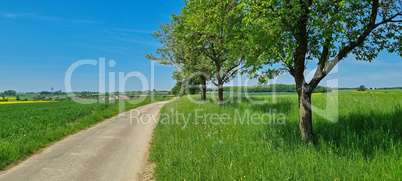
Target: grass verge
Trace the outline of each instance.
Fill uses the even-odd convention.
[[[162,108],[151,148],[150,160],[156,162],[155,175],[156,180],[398,180],[402,174],[402,94],[398,93],[380,94],[365,94],[339,93],[339,122],[333,123],[313,113],[313,123],[316,139],[314,144],[305,144],[300,141],[298,131],[298,107],[296,95],[278,95],[276,103],[254,104],[249,99],[241,98],[241,102],[228,103],[220,109],[215,103],[195,104],[185,97],[166,105]],[[325,94],[313,95],[313,105],[324,110],[332,97]],[[253,96],[252,100],[272,100],[272,96]],[[327,114],[336,110],[326,110]],[[264,117],[259,120],[258,115]]]

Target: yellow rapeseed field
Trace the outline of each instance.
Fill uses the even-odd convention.
[[[322,93],[314,93],[311,95],[320,95],[324,93]]]
[[[51,102],[57,102],[55,101],[9,101],[7,102],[0,102],[0,104],[12,104],[27,103],[36,103]]]
[[[375,94],[380,93],[385,93],[383,92],[378,92],[364,91],[353,91],[351,92],[360,93],[377,93]]]
[[[17,98],[15,97],[5,97],[5,99],[7,99],[12,100]],[[4,98],[0,97],[0,101],[1,100]]]

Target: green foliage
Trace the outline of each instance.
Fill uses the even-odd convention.
[[[402,57],[402,38],[401,34],[402,24],[402,6],[401,1],[389,1],[385,0],[361,1],[357,0],[347,1],[297,0],[283,1],[275,0],[271,1],[259,0],[242,0],[243,6],[247,9],[243,21],[246,25],[246,29],[250,32],[249,37],[251,50],[255,53],[247,58],[245,65],[252,77],[259,77],[260,82],[264,82],[271,77],[284,72],[289,72],[294,78],[299,97],[300,113],[300,137],[306,141],[311,141],[314,136],[312,126],[311,108],[307,106],[311,100],[310,95],[322,79],[326,77],[339,62],[351,54],[355,55],[357,60],[372,61],[380,51],[398,52]],[[319,60],[312,80],[305,80],[305,70],[310,60]],[[271,68],[266,69],[261,73],[255,73],[265,65],[269,65]]]
[[[177,80],[176,86],[172,89],[175,95],[188,94],[192,94],[196,92],[197,88],[194,88],[193,85],[198,85],[202,83],[199,77],[203,77],[205,81],[209,80],[212,74],[213,68],[206,58],[200,54],[195,46],[189,45],[185,45],[182,38],[179,36],[177,36],[177,30],[173,28],[180,22],[173,20],[170,23],[160,24],[160,30],[156,31],[153,35],[157,41],[163,44],[163,47],[156,50],[156,53],[160,55],[159,59],[152,54],[146,54],[146,58],[167,65],[171,65],[175,66],[178,70],[173,73],[173,78]],[[191,85],[190,92],[184,92],[180,90],[188,90],[187,87]]]
[[[80,92],[78,96],[80,97],[94,99],[92,98],[97,98],[99,97],[99,93],[97,92],[85,91],[81,91],[83,92]],[[116,92],[116,95],[118,95],[118,92]]]
[[[366,91],[366,87],[364,85],[360,85],[360,88],[359,86],[358,91]]]
[[[238,92],[236,91],[245,92],[295,92],[293,93],[297,92],[296,89],[295,85],[276,84],[272,84],[270,85],[264,85],[244,86],[239,86],[223,87],[223,90],[226,91],[231,91]],[[323,93],[326,92],[330,92],[333,90],[329,87],[317,86],[314,92],[319,92]],[[212,91],[212,89],[209,90]]]
[[[310,1],[283,1],[243,0],[243,5],[247,10],[244,20],[250,33],[250,40],[254,56],[247,59],[246,66],[250,67],[250,72],[254,73],[265,65],[279,64],[278,68],[265,69],[262,74],[250,74],[254,76],[271,77],[288,70],[296,79],[303,80],[305,67],[309,60],[318,60],[317,69],[313,79],[305,81],[307,85],[306,88],[314,88],[332,69],[338,62],[351,54],[355,55],[357,60],[373,61],[379,52],[385,49],[391,52],[399,52],[402,56],[402,41],[400,31],[402,27],[400,18],[402,9],[400,1],[346,1],[320,1],[316,0]]]
[[[176,84],[175,85],[172,89],[173,95],[180,96],[184,95],[195,94],[200,92],[200,88],[199,86],[201,83],[199,76],[189,78],[183,77],[183,74],[179,71],[174,71],[173,74],[172,78],[177,80]]]
[[[66,94],[64,91],[63,93],[61,89],[59,90],[54,92],[53,94],[58,95],[66,95]]]
[[[181,93],[182,87],[180,82],[176,82],[175,86],[171,89],[172,94],[176,96],[181,96],[183,95],[182,91]]]
[[[402,89],[402,87],[385,87],[383,88],[376,88],[379,90],[383,90],[396,89]]]
[[[33,97],[34,102],[35,101],[40,101],[45,99],[45,95],[47,94],[44,95],[40,94]]]
[[[247,98],[241,98],[242,103],[227,104],[219,109],[217,105],[211,103],[203,104],[194,104],[185,97],[166,105],[162,108],[151,149],[150,159],[156,162],[155,175],[156,180],[398,180],[402,174],[402,116],[402,93],[366,94],[348,92],[339,94],[339,121],[335,123],[330,122],[314,114],[316,133],[315,143],[306,144],[299,139],[298,126],[298,108],[297,95],[282,95],[277,97],[276,103],[270,103],[259,105],[249,102]],[[242,117],[247,110],[250,115],[255,113],[259,115],[272,112],[271,118],[282,113],[286,115],[286,124],[276,124],[272,121],[268,124],[255,124],[245,122],[241,124],[239,120],[235,121],[236,109]],[[313,105],[322,109],[326,108],[327,99],[331,98],[331,94],[313,95]],[[226,124],[212,124],[220,121],[215,118],[214,122],[204,120],[206,114],[215,114],[220,115],[229,114],[230,118],[225,120]],[[252,96],[252,100],[271,100],[272,96]],[[162,114],[171,114],[169,121],[163,120]],[[176,117],[171,113],[176,111],[180,116]],[[194,110],[199,110],[196,116]],[[265,121],[270,118],[266,116]]]
[[[7,90],[5,91],[4,91],[3,95],[8,96],[16,96],[16,91],[14,90]]]
[[[40,95],[48,95],[53,94],[51,92],[47,91],[42,91],[41,90]]]
[[[246,57],[248,49],[247,43],[248,44],[242,21],[244,11],[239,7],[240,3],[237,1],[222,1],[218,0],[204,1],[195,1],[191,0],[186,2],[186,6],[182,8],[182,12],[178,15],[173,16],[173,21],[177,22],[174,27],[174,36],[182,41],[184,46],[189,47],[195,47],[195,53],[198,53],[206,61],[206,65],[212,65],[212,74],[207,75],[213,75],[216,77],[211,77],[213,83],[217,86],[229,81],[240,70],[236,68],[241,66]]]

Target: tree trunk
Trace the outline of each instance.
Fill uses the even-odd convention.
[[[222,107],[223,103],[223,84],[219,83],[218,88],[218,103],[219,107]]]
[[[312,141],[314,136],[313,135],[312,117],[311,102],[311,92],[309,91],[303,91],[305,90],[304,85],[302,89],[298,91],[299,111],[299,126],[300,136],[302,140],[308,142]]]
[[[201,99],[202,101],[206,101],[206,78],[203,76],[200,77],[202,82],[201,85]]]

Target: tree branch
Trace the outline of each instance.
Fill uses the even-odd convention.
[[[225,77],[226,78],[222,81],[225,82],[227,81],[230,80],[230,78],[232,78],[237,72],[243,68],[245,67],[240,67],[238,68],[232,72],[229,76]]]
[[[375,23],[378,12],[379,2],[379,0],[374,0],[372,6],[372,10],[369,23],[367,27],[363,32],[355,41],[351,42],[346,46],[341,49],[336,56],[336,57],[329,61],[329,63],[327,67],[319,74],[315,75],[311,82],[309,83],[313,86],[316,86],[336,65],[341,60],[351,51],[362,43],[372,31],[374,29],[380,25],[386,23],[390,21],[394,18],[398,16],[399,13],[398,13],[391,17],[379,23]]]
[[[243,60],[243,58],[241,58],[237,64],[233,66],[229,69],[226,71],[225,72],[223,76],[222,75],[222,80],[225,80],[227,76],[227,74],[230,74],[228,73],[237,67],[240,66]]]
[[[211,80],[211,84],[212,82],[215,86],[219,86],[218,85],[215,81]]]
[[[317,86],[321,79],[320,78],[322,75],[325,65],[326,62],[328,58],[329,52],[329,45],[332,40],[332,33],[328,39],[327,37],[323,45],[323,50],[321,54],[321,56],[317,65],[317,68],[313,78],[310,82],[309,84],[314,88]]]

